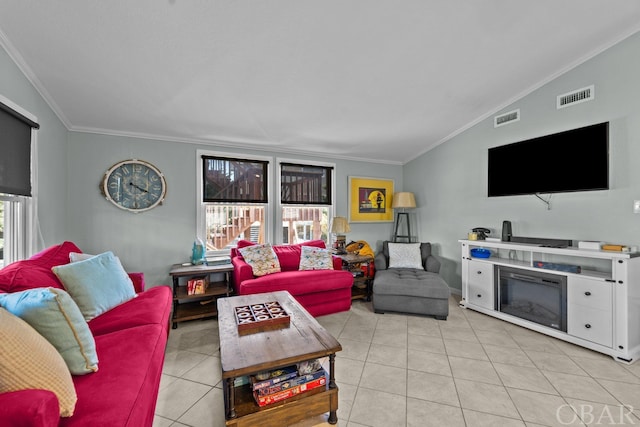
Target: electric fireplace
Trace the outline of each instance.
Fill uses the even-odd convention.
[[[501,312],[565,332],[567,331],[567,281],[566,276],[500,266],[496,266],[496,278],[495,289],[497,308]]]

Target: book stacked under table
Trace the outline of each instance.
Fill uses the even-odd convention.
[[[312,360],[276,370],[250,376],[250,379],[254,397],[259,406],[263,406],[279,402],[294,396],[317,388],[326,386],[328,375],[317,360]]]

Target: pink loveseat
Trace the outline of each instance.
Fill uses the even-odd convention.
[[[0,426],[84,426],[135,427],[152,426],[168,335],[172,296],[169,286],[159,286],[144,290],[144,277],[142,273],[130,273],[137,296],[87,322],[94,337],[99,361],[97,372],[72,376],[77,396],[74,414],[70,417],[60,418],[57,396],[50,391],[34,389],[0,393]],[[0,270],[0,292],[11,293],[39,287],[51,287],[64,289],[62,284],[52,272],[50,267],[69,263],[69,252],[81,252],[77,246],[69,241],[49,248],[28,259],[11,264]]]
[[[321,240],[312,240],[301,244],[283,245],[274,245],[273,247],[281,267],[281,272],[255,277],[252,268],[244,259],[238,249],[254,244],[247,241],[239,241],[237,249],[233,248],[231,252],[232,262],[234,269],[234,285],[238,295],[243,295],[286,290],[313,316],[320,316],[349,310],[351,306],[351,288],[353,284],[353,277],[350,272],[342,270],[342,259],[333,256],[333,269],[325,270],[299,270],[301,250],[301,246],[311,246],[325,249],[325,243]]]

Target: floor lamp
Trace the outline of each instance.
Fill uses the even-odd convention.
[[[398,239],[406,239],[409,244],[412,240],[411,235],[409,214],[403,210],[410,208],[416,208],[416,204],[414,194],[410,192],[398,192],[393,195],[392,209],[402,209],[402,212],[397,212],[395,228],[393,238],[393,242],[398,242]],[[400,222],[403,217],[406,222],[407,235],[399,234]]]

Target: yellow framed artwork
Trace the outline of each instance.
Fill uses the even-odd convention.
[[[364,177],[349,176],[349,222],[393,222],[392,199],[394,188],[394,180]]]

